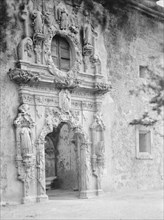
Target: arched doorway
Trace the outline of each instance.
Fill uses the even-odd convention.
[[[78,162],[76,164],[77,174],[76,182],[71,179],[72,183],[76,183],[77,184],[67,184],[69,186],[71,185],[71,190],[77,190],[76,187],[78,184],[78,191],[79,189],[78,196],[80,198],[88,198],[89,194],[89,184],[91,173],[91,167],[88,149],[89,144],[87,136],[83,129],[77,122],[75,117],[71,113],[67,113],[63,112],[58,108],[46,108],[45,117],[45,121],[40,134],[36,143],[36,159],[37,177],[36,175],[37,181],[37,201],[39,202],[47,199],[48,197],[46,193],[46,165],[45,158],[46,160],[45,153],[45,140],[46,136],[52,140],[50,141],[54,146],[53,137],[58,137],[57,146],[59,146],[59,143],[63,146],[68,150],[69,149],[68,144],[73,145],[76,153],[73,153],[77,157],[73,159]],[[63,183],[59,181],[59,186],[64,188],[67,181],[66,178],[67,175],[63,175],[65,176]],[[67,140],[68,132],[69,134],[69,141],[63,145],[61,144],[65,141],[60,141],[61,135],[63,140]],[[61,163],[56,160],[59,165]],[[59,177],[58,169],[57,174]],[[62,146],[60,150],[63,150]]]
[[[46,192],[49,197],[49,199],[60,196],[65,196],[67,195],[77,197],[79,193],[78,194],[79,188],[79,173],[78,164],[79,152],[77,148],[77,144],[73,138],[74,136],[74,131],[68,123],[61,122],[56,129],[54,127],[52,132],[47,134],[45,138],[45,166],[46,188]]]

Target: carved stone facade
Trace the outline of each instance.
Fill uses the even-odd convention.
[[[104,77],[101,73],[101,63],[99,57],[94,55],[95,52],[93,34],[94,32],[89,13],[85,10],[81,18],[85,24],[80,27],[76,10],[73,10],[73,6],[68,5],[61,1],[48,5],[35,1],[29,1],[23,3],[19,13],[19,18],[23,21],[25,36],[18,45],[18,60],[15,68],[8,72],[10,79],[19,85],[19,93],[21,104],[18,110],[19,112],[17,118],[14,122],[16,129],[16,138],[17,152],[16,161],[18,172],[18,179],[23,182],[24,190],[23,203],[34,200],[40,201],[48,198],[46,194],[45,173],[45,137],[62,123],[67,123],[73,131],[78,155],[78,174],[79,198],[87,198],[94,195],[98,195],[102,190],[101,183],[104,161],[104,138],[103,133],[105,128],[98,112],[100,109],[104,94],[109,91],[109,85],[104,82]],[[66,40],[68,43],[70,54],[70,62],[68,71],[63,71],[54,61],[53,46],[52,41],[55,36]],[[94,121],[91,126],[92,134],[86,134],[90,126],[86,127],[84,112],[92,117]],[[102,135],[101,139],[96,142],[94,134],[97,130]],[[89,66],[94,70],[90,78],[85,73]],[[81,43],[80,36],[80,30],[82,30],[83,36],[83,43]],[[91,186],[95,179],[96,177],[96,187]],[[63,61],[61,56],[60,64],[61,66]],[[61,54],[65,47],[62,47]],[[68,13],[72,9],[72,14]],[[83,64],[83,60],[88,62]]]
[[[154,141],[151,150],[153,159],[140,161],[136,156],[136,142],[135,137],[139,138],[140,130],[136,133],[134,126],[129,123],[142,115],[145,108],[150,110],[148,101],[149,95],[134,97],[130,95],[129,91],[142,83],[145,79],[139,77],[139,66],[149,66],[152,71],[163,73],[163,68],[159,61],[163,55],[161,47],[163,43],[163,27],[161,21],[155,21],[140,12],[145,11],[145,7],[140,11],[134,1],[128,0],[136,14],[128,8],[118,8],[118,13],[113,13],[110,9],[107,14],[102,1],[94,1],[93,10],[88,10],[87,1],[59,0],[32,0],[24,1],[6,0],[12,19],[8,24],[6,41],[7,47],[6,52],[2,52],[2,83],[1,87],[2,91],[2,151],[0,161],[2,161],[2,195],[6,203],[16,197],[17,202],[38,202],[48,199],[46,192],[46,141],[52,135],[58,135],[57,131],[62,130],[64,124],[71,132],[68,145],[73,147],[78,177],[76,183],[80,198],[89,198],[100,194],[104,191],[121,189],[158,188],[162,185],[162,168],[163,158],[161,150],[162,137],[158,134],[161,124],[152,124],[152,134]],[[164,19],[160,13],[158,19]]]

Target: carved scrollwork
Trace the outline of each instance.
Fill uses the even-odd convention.
[[[61,89],[66,89],[70,91],[74,90],[74,89],[79,87],[80,81],[81,80],[68,78],[62,82],[59,81],[55,81],[56,88]]]
[[[13,69],[14,70],[10,69],[8,73],[8,74],[11,80],[18,84],[21,84],[34,83],[38,82],[39,78],[39,75],[30,71],[24,70],[17,68]]]
[[[106,83],[101,82],[99,83],[95,83],[95,87],[94,87],[96,95],[97,94],[104,94],[110,91],[111,87],[111,85]]]

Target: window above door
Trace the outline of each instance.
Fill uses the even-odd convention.
[[[69,42],[66,40],[67,39],[58,35],[57,35],[53,37],[51,44],[51,53],[53,61],[57,68],[62,71],[68,72],[70,70],[72,61],[71,54],[71,48]]]

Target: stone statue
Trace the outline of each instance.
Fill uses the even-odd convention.
[[[21,146],[23,150],[23,154],[25,155],[27,154],[31,154],[33,150],[32,143],[32,133],[30,128],[28,127],[23,127],[21,130],[20,134],[21,142]]]
[[[61,12],[60,23],[60,27],[62,30],[67,28],[67,23],[68,15],[65,9],[63,7],[63,10]]]
[[[59,95],[59,104],[61,109],[66,112],[70,112],[69,111],[71,108],[71,96],[69,91],[67,90],[62,90]]]
[[[61,2],[58,6],[55,6],[55,18],[56,20],[59,24],[61,30],[66,30],[68,25],[68,14],[65,7]]]
[[[83,37],[84,45],[92,45],[92,33],[91,26],[88,20],[86,20],[85,24],[84,22],[83,33]]]
[[[35,34],[42,33],[43,29],[43,17],[42,12],[38,10],[34,10],[32,14],[32,17],[34,21],[33,26],[34,26],[34,30]]]
[[[89,21],[88,14],[88,12],[85,12],[85,17],[83,29],[83,55],[86,56],[90,56],[93,52],[92,37],[92,29],[91,25]]]

